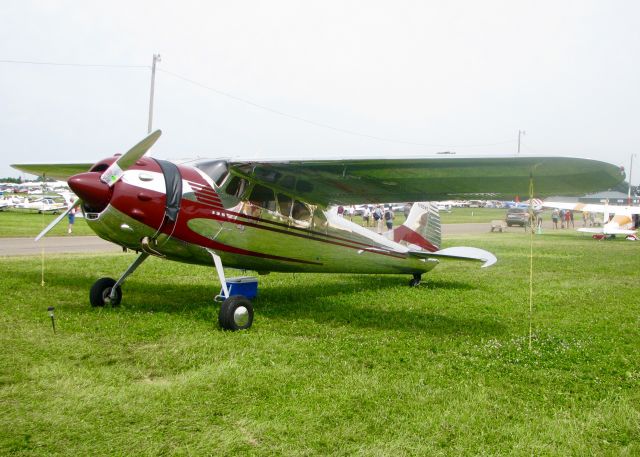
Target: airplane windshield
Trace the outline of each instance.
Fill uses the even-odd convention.
[[[208,161],[205,161],[194,164],[195,166],[209,176],[217,186],[220,186],[226,177],[228,173],[228,169],[227,162],[222,160],[212,160]]]

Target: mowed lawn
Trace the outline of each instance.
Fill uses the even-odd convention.
[[[449,262],[436,268],[419,288],[407,288],[408,276],[270,274],[261,278],[254,325],[249,331],[235,333],[219,331],[212,298],[220,289],[213,269],[150,259],[125,283],[123,303],[118,309],[91,309],[87,291],[98,276],[118,276],[134,258],[132,254],[48,256],[45,260],[45,287],[41,286],[41,258],[1,258],[0,455],[633,455],[640,455],[640,283],[638,279],[640,244],[621,240],[600,243],[564,230],[535,237],[533,339],[529,350],[529,235],[520,232],[448,237],[445,244],[475,246],[491,250],[500,258],[495,267],[480,269],[474,264]],[[46,307],[55,306],[57,334],[53,333]]]
[[[21,212],[18,210],[10,210],[6,211],[0,211],[0,237],[35,237],[51,222],[59,215],[47,214],[40,214],[33,212]],[[80,217],[76,217],[73,229],[73,235],[96,235],[86,223],[85,219]],[[63,235],[67,236],[68,222],[67,216],[50,231],[48,236],[59,236]]]

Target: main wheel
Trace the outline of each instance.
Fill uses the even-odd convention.
[[[236,295],[228,298],[222,302],[218,318],[219,324],[222,329],[234,331],[248,329],[252,324],[254,313],[252,303],[245,297],[240,295]]]
[[[115,299],[111,299],[110,296],[113,287],[117,282],[111,278],[100,278],[91,287],[89,296],[91,305],[94,307],[102,307],[108,304],[112,306],[117,306],[120,304],[122,297],[122,292],[119,286],[116,289],[116,295]]]
[[[411,287],[416,287],[420,284],[421,280],[421,274],[415,273],[417,274],[414,274],[412,279],[410,280],[409,285]]]

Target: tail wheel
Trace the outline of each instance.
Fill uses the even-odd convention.
[[[225,299],[222,303],[218,318],[219,324],[222,329],[234,331],[247,329],[251,327],[254,314],[252,303],[245,297],[240,295],[236,295]]]
[[[122,297],[122,292],[119,286],[116,289],[115,299],[111,299],[111,292],[116,282],[113,278],[99,278],[93,285],[90,290],[90,302],[93,307],[102,307],[106,305],[117,306],[120,304]]]

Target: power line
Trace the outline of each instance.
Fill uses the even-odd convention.
[[[328,129],[342,133],[380,141],[426,147],[451,148],[460,147],[458,148],[471,147],[482,147],[513,143],[514,140],[507,140],[499,142],[485,144],[465,145],[454,145],[428,144],[401,140],[371,135],[342,128],[312,120],[295,115],[289,114],[273,108],[242,98],[209,86],[173,72],[159,68],[157,71],[164,73],[209,91],[228,98],[284,117],[302,122],[319,127]]]
[[[168,70],[159,68],[156,70],[191,84],[238,102],[243,103],[280,116],[319,127],[354,136],[392,143],[426,147],[443,148],[466,148],[485,147],[510,144],[515,140],[506,140],[497,142],[481,144],[456,145],[446,144],[431,144],[407,141],[398,139],[390,138],[367,134],[327,124],[284,112],[252,101],[209,86],[189,78]],[[151,67],[147,65],[98,64],[93,64],[62,62],[34,61],[9,59],[0,59],[0,63],[33,65],[54,66],[100,68],[139,68],[150,69]]]
[[[0,63],[22,64],[33,65],[57,66],[80,67],[114,68],[151,68],[147,65],[131,65],[109,64],[95,64],[73,63],[54,62],[32,61],[22,60],[0,59]]]

